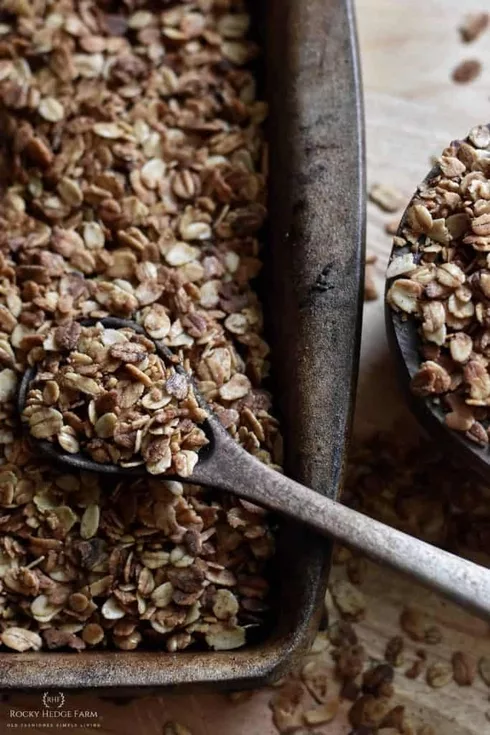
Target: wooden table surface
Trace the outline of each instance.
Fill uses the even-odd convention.
[[[452,139],[463,135],[474,125],[490,121],[490,29],[475,44],[461,44],[457,30],[465,13],[489,9],[483,0],[356,0],[364,82],[367,132],[368,184],[379,183],[396,187],[407,198],[430,167],[430,158]],[[67,692],[65,707],[98,711],[99,733],[125,735],[161,735],[164,723],[173,719],[186,725],[194,735],[274,735],[267,702],[271,693],[266,691],[241,704],[232,704],[220,695],[167,695],[142,699],[119,705],[88,695],[75,697]],[[444,640],[434,656],[448,660],[455,649],[490,655],[488,626],[396,575],[372,566],[362,587],[368,599],[368,615],[358,629],[370,654],[381,656],[386,640],[399,631],[398,618],[406,601],[429,613],[444,630]],[[396,385],[385,342],[382,299],[365,305],[362,354],[355,430],[360,433],[391,427],[395,419],[411,423]],[[416,721],[433,723],[437,735],[482,735],[490,731],[488,690],[481,681],[468,689],[451,684],[442,690],[430,689],[423,680],[411,681],[399,673],[395,681],[398,703],[406,704]],[[381,213],[371,202],[368,206],[368,251],[377,255],[376,278],[381,292],[391,240],[383,228],[394,216]],[[40,697],[18,695],[0,704],[0,733],[9,732],[15,721],[10,715],[10,708],[42,708]],[[484,64],[481,77],[469,85],[454,85],[449,76],[459,60],[477,58]],[[337,735],[345,735],[350,729],[342,716],[321,732]],[[87,733],[88,728],[70,728],[72,733]],[[46,731],[42,727],[30,727],[32,734]]]

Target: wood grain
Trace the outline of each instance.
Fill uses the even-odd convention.
[[[468,47],[460,43],[457,32],[463,13],[489,9],[483,0],[448,0],[356,0],[364,74],[367,127],[368,181],[396,185],[407,198],[429,168],[429,158],[451,139],[465,134],[472,125],[490,121],[490,33]],[[170,694],[120,706],[83,694],[76,705],[99,710],[103,717],[101,731],[104,735],[161,735],[164,722],[175,718],[190,727],[195,735],[277,735],[271,724],[267,692],[260,693],[249,702],[234,706],[219,695],[182,696]],[[370,565],[363,588],[368,600],[368,615],[359,629],[369,652],[379,657],[389,637],[399,632],[398,619],[402,606],[409,601],[421,610],[428,611],[444,630],[444,641],[430,652],[431,659],[448,659],[456,649],[490,655],[488,626],[397,575]],[[398,420],[406,431],[416,431],[416,425],[406,410],[388,355],[384,331],[383,306],[380,301],[365,305],[361,370],[356,417],[357,431],[362,434],[377,428],[390,428]],[[412,681],[399,674],[395,682],[400,703],[406,703],[416,720],[434,723],[438,735],[485,735],[490,729],[485,713],[490,707],[487,688],[479,681],[468,689],[451,684],[442,690],[432,690],[422,681]],[[380,256],[376,269],[378,287],[383,288],[384,270],[390,249],[390,239],[384,232],[384,223],[393,218],[370,205],[368,209],[368,250]],[[483,76],[467,87],[457,87],[449,81],[452,68],[463,58],[479,58],[484,64]],[[39,706],[38,699],[19,695],[0,706],[0,733],[7,732],[9,706]],[[328,735],[345,735],[350,731],[345,719],[339,718],[328,729]],[[30,733],[42,733],[46,730],[30,729]],[[86,734],[88,729],[70,730]]]

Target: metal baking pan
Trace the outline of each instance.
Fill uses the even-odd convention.
[[[270,0],[265,4],[257,2],[257,8],[266,6],[265,35],[265,65],[270,111],[270,223],[267,238],[264,298],[272,352],[276,403],[282,415],[286,446],[286,472],[305,484],[332,497],[339,495],[343,476],[346,443],[350,426],[359,353],[364,233],[364,175],[362,109],[354,17],[350,0]],[[148,693],[160,687],[210,686],[224,688],[256,687],[284,674],[308,645],[320,619],[332,545],[296,523],[280,523],[276,561],[276,617],[262,641],[232,652],[154,652],[10,653],[0,653],[0,687],[4,690],[87,689],[124,694]]]

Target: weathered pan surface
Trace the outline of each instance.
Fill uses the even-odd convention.
[[[265,293],[274,371],[275,398],[282,413],[286,443],[287,473],[307,485],[333,497],[340,492],[355,386],[359,347],[364,228],[364,178],[362,110],[354,21],[350,0],[269,0],[267,4],[266,59],[270,107],[271,177],[269,242]],[[254,687],[282,674],[304,650],[320,617],[331,550],[331,544],[294,524],[284,524],[279,532],[276,575],[278,593],[276,622],[264,641],[242,650],[221,653],[109,652],[1,654],[0,686],[5,689],[42,689],[46,687],[107,690],[135,694],[163,686],[206,685],[237,688]]]

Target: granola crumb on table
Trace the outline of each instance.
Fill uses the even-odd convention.
[[[325,600],[325,628],[318,633],[309,652],[294,670],[273,688],[269,701],[274,725],[279,733],[299,732],[318,735],[314,723],[331,713],[341,729],[350,735],[444,735],[443,730],[423,722],[418,704],[410,711],[403,679],[418,679],[418,693],[433,691],[431,697],[446,686],[472,687],[478,678],[490,686],[490,659],[482,655],[478,660],[464,650],[455,650],[454,631],[435,624],[429,613],[423,614],[415,607],[405,607],[399,610],[398,629],[387,642],[384,652],[373,645],[373,627],[381,623],[369,609],[372,597],[363,594],[363,583],[351,576],[352,562],[361,558],[348,548],[336,545],[333,558],[334,566]],[[343,499],[349,506],[413,535],[467,557],[477,556],[480,563],[488,563],[488,490],[481,480],[443,455],[431,441],[406,436],[397,427],[392,433],[375,435],[357,442],[350,450]],[[371,620],[363,626],[362,619],[372,614]]]
[[[482,71],[482,65],[480,61],[476,59],[467,59],[458,64],[453,71],[451,77],[454,82],[458,84],[465,84],[470,83],[479,77]]]
[[[488,27],[490,17],[487,12],[471,13],[465,17],[459,28],[461,39],[464,43],[471,43],[478,39],[486,30]]]
[[[266,568],[275,546],[267,514],[253,505],[198,487],[154,478],[101,483],[98,476],[57,471],[31,455],[15,415],[13,398],[24,369],[46,359],[45,341],[53,329],[64,329],[68,345],[73,322],[114,316],[137,320],[153,338],[163,340],[195,376],[199,390],[237,441],[264,462],[281,465],[281,437],[263,381],[268,372],[268,347],[262,336],[262,312],[251,283],[261,268],[258,235],[266,216],[267,150],[262,129],[268,108],[256,95],[256,81],[248,65],[259,51],[248,35],[250,20],[242,0],[177,2],[156,12],[153,3],[125,1],[113,12],[94,0],[0,2],[0,172],[0,509],[1,645],[17,651],[100,646],[131,650],[141,646],[162,647],[174,652],[196,645],[226,650],[244,645],[247,629],[260,626],[269,607]],[[46,381],[41,400],[56,401],[56,381]],[[60,429],[65,446],[74,447],[73,426]],[[99,429],[108,434],[112,421],[108,413]]]

